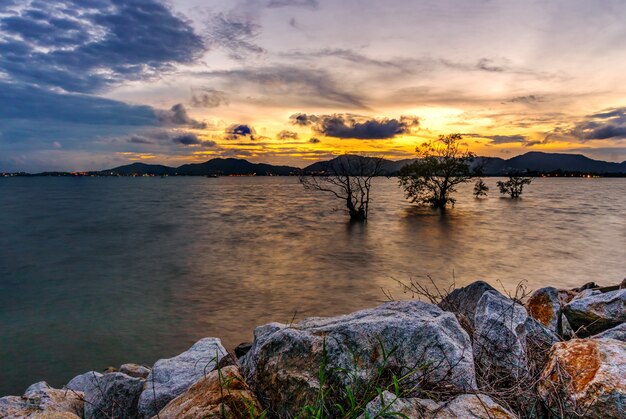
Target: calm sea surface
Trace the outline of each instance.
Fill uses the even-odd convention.
[[[43,379],[58,387],[83,371],[129,362],[152,364],[156,359],[175,355],[203,336],[219,336],[228,348],[251,338],[254,326],[272,321],[289,322],[294,317],[345,313],[386,300],[381,289],[389,290],[396,298],[408,298],[394,280],[421,279],[430,274],[437,282],[464,284],[480,278],[511,289],[523,279],[531,289],[551,284],[573,287],[588,281],[617,284],[626,274],[626,179],[536,179],[519,202],[497,197],[494,178],[486,180],[492,191],[488,199],[476,200],[471,197],[471,184],[459,191],[457,206],[444,216],[409,205],[393,179],[379,179],[375,182],[370,220],[366,225],[349,225],[339,203],[329,197],[304,191],[295,178],[0,178],[0,394],[21,394],[28,384]]]

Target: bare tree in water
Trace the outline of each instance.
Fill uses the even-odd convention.
[[[319,170],[313,173],[304,173],[300,175],[299,180],[306,190],[315,190],[330,193],[340,200],[345,202],[346,209],[352,221],[364,222],[368,219],[371,183],[373,178],[382,174],[382,168],[384,160],[382,157],[370,157],[346,154],[324,163]]]

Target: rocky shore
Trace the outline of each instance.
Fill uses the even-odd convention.
[[[544,418],[559,417],[626,418],[626,279],[620,286],[600,287],[590,283],[576,289],[543,288],[522,299],[508,297],[481,280],[434,299],[436,304],[417,301],[394,301],[339,317],[306,319],[296,324],[270,323],[256,328],[253,341],[229,353],[217,338],[203,338],[188,350],[172,358],[158,360],[152,367],[128,364],[101,372],[90,371],[75,377],[60,389],[52,388],[45,382],[34,383],[20,396],[0,397],[0,418],[252,418],[332,417],[347,418]]]

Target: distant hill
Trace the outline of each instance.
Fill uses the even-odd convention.
[[[492,176],[497,175],[504,175],[510,172],[533,172],[548,173],[557,171],[602,174],[626,174],[626,162],[617,163],[594,160],[579,154],[530,152],[508,159],[493,157],[479,157],[470,165],[474,168],[482,164],[484,174]],[[331,160],[317,162],[301,170],[308,173],[318,173],[323,171],[333,173],[335,168],[355,166],[358,159],[370,159],[372,158],[351,155],[338,157]],[[411,163],[416,159],[406,159],[397,161],[383,160],[382,169],[382,175],[394,175],[405,165]]]
[[[229,158],[225,159],[221,158],[216,158],[203,163],[191,164],[186,164],[176,168],[160,165],[155,165],[140,163],[135,163],[106,170],[97,173],[105,175],[117,174],[118,175],[184,175],[195,176],[218,175],[288,175],[299,171],[300,169],[294,167],[252,163],[242,159]]]
[[[259,164],[248,162],[247,160],[231,158],[224,159],[220,158],[216,158],[203,163],[193,164],[188,164],[181,166],[176,169],[177,173],[181,175],[212,175],[214,174],[221,175],[254,174],[261,175],[288,175],[299,171],[299,168],[287,166],[276,166],[268,164],[259,163]]]
[[[626,161],[621,163],[617,163],[595,160],[580,154],[550,153],[536,152],[529,152],[504,161],[506,165],[517,170],[527,170],[545,172],[550,172],[559,170],[573,172],[608,173],[626,173]]]
[[[134,175],[132,174],[142,175],[146,174],[161,175],[173,175],[177,169],[162,165],[156,165],[140,163],[133,163],[131,164],[122,166],[111,169],[101,171],[100,173],[105,174]]]
[[[341,155],[330,160],[316,162],[302,169],[289,166],[278,166],[261,163],[253,163],[246,160],[233,158],[217,158],[201,163],[187,164],[177,167],[140,163],[134,163],[106,170],[87,172],[93,175],[187,175],[191,176],[236,175],[291,175],[301,173],[340,173],[348,168],[363,168],[375,163],[376,158],[353,155]],[[472,168],[483,164],[483,174],[490,176],[505,175],[510,172],[525,172],[544,173],[559,172],[607,175],[626,175],[626,161],[618,163],[595,160],[580,154],[550,153],[533,151],[508,159],[493,157],[479,157],[471,164]],[[404,165],[414,162],[415,159],[394,160],[382,159],[380,175],[396,175]],[[63,172],[46,172],[37,174],[19,173],[12,174],[20,176],[69,176],[75,173]]]
[[[302,169],[303,173],[315,173],[342,174],[348,172],[354,173],[364,169],[370,169],[374,167],[379,159],[372,157],[367,157],[355,155],[342,155],[327,161],[322,161],[314,163]],[[394,175],[405,165],[416,160],[414,159],[408,159],[396,161],[381,158],[379,170],[379,175]]]

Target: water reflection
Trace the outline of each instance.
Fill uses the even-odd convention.
[[[626,240],[626,179],[541,179],[534,182],[519,202],[492,196],[480,201],[471,196],[472,184],[460,190],[457,205],[444,214],[408,204],[393,179],[377,179],[373,187],[370,220],[366,225],[349,223],[339,204],[326,195],[305,193],[294,178],[232,178],[102,179],[24,178],[0,180],[0,307],[0,368],[4,379],[0,383],[0,394],[19,393],[29,384],[42,378],[58,386],[77,373],[129,361],[150,364],[157,358],[174,355],[202,336],[220,336],[230,347],[250,338],[254,326],[271,321],[289,322],[293,317],[344,313],[384,301],[383,288],[402,295],[394,279],[423,278],[430,273],[436,281],[449,282],[454,274],[459,285],[480,278],[496,283],[500,279],[510,290],[522,279],[532,288],[554,283],[572,287],[588,281],[617,282],[624,276]],[[493,188],[496,179],[486,181]]]

